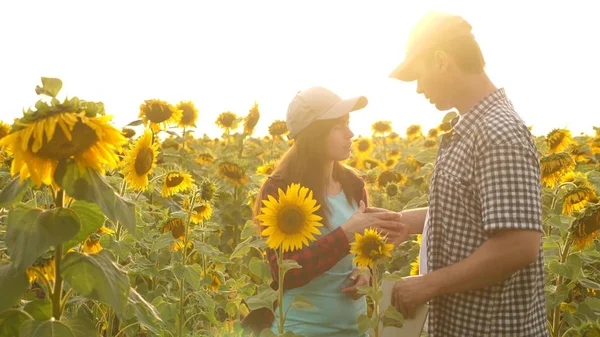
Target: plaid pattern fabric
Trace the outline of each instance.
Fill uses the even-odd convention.
[[[467,114],[454,121],[452,130],[444,135],[435,165],[429,192],[429,219],[427,259],[430,272],[446,267],[466,258],[487,240],[489,235],[499,229],[521,229],[542,231],[540,169],[537,149],[529,130],[514,110],[503,89],[499,89],[484,99]],[[541,244],[537,261],[517,272],[501,283],[483,289],[434,298],[430,302],[430,309],[428,330],[430,337],[501,336],[537,337],[547,336],[545,296],[545,276]]]
[[[285,290],[300,287],[307,284],[312,280],[329,270],[350,252],[350,245],[342,228],[338,228],[325,235],[320,237],[310,245],[296,251],[291,251],[284,253],[284,259],[294,260],[303,268],[291,269],[286,273],[283,285]],[[257,334],[262,330],[270,327],[274,318],[273,313],[265,308],[251,311],[242,322],[243,327],[251,330]],[[265,183],[261,200],[267,199],[269,195],[278,199],[278,188],[285,190],[286,186],[282,180],[270,176]],[[275,252],[267,247],[266,252],[270,266],[273,279],[271,286],[274,290],[278,290],[278,266]],[[363,180],[357,179],[354,198],[363,201],[368,205],[367,195]],[[274,307],[278,306],[276,300]]]

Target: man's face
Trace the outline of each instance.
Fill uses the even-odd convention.
[[[456,93],[456,76],[450,63],[447,55],[441,51],[436,51],[433,55],[433,57],[421,58],[414,63],[417,76],[417,94],[423,94],[425,98],[439,110],[444,111],[454,108],[453,99]]]

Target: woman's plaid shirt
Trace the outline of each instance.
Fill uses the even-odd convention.
[[[428,269],[432,271],[454,264],[466,258],[485,242],[494,231],[504,229],[517,229],[542,231],[540,170],[538,152],[529,130],[514,110],[503,89],[499,89],[484,99],[468,113],[456,121],[452,131],[444,135],[435,165],[430,186],[429,205],[428,249],[427,253]],[[502,336],[536,337],[548,335],[546,325],[545,280],[542,245],[536,261],[510,276],[501,283],[479,290],[439,297],[431,300],[428,331],[431,337]]]

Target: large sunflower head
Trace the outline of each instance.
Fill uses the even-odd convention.
[[[252,135],[260,117],[260,113],[258,107],[258,103],[255,102],[254,105],[249,111],[248,115],[245,117],[244,122],[244,132],[248,135]]]
[[[572,156],[577,163],[588,163],[590,160],[590,156],[592,155],[592,151],[590,146],[588,144],[584,143],[579,143],[575,144],[575,142],[570,149],[569,151]]]
[[[388,133],[392,131],[391,122],[387,121],[377,121],[372,125],[372,129],[374,133],[374,134],[379,135]]]
[[[270,125],[268,130],[270,135],[274,137],[280,137],[288,133],[288,130],[286,122],[281,120],[276,120]]]
[[[178,240],[172,245],[173,250],[177,251],[183,248],[184,246],[185,230],[185,226],[184,221],[180,218],[172,218],[167,220],[162,229],[162,233],[171,232],[173,238]],[[191,247],[191,240],[188,244],[188,248]]]
[[[267,244],[272,249],[277,249],[281,248],[284,252],[298,250],[316,239],[313,235],[320,235],[321,233],[318,227],[324,226],[319,222],[323,219],[315,213],[320,207],[315,199],[313,199],[313,193],[307,187],[302,187],[298,184],[292,184],[287,187],[285,192],[280,188],[278,192],[280,198],[276,199],[272,196],[268,196],[268,200],[261,200],[265,207],[261,208],[261,214],[256,217],[262,224],[263,228],[261,235],[267,237]]]
[[[135,143],[130,146],[125,155],[125,165],[121,172],[125,176],[125,180],[132,189],[137,190],[146,190],[148,186],[148,177],[156,166],[159,142],[153,139],[153,135],[149,130],[145,130],[144,135],[138,138]]]
[[[164,197],[169,197],[181,192],[185,192],[191,188],[194,182],[194,180],[190,174],[186,172],[180,171],[171,171],[165,174],[162,189],[160,194]]]
[[[195,124],[198,118],[198,110],[191,101],[181,101],[176,107],[177,110],[181,111],[181,117],[178,123],[179,127],[196,127]]]
[[[208,202],[212,202],[212,201],[215,196],[217,192],[217,187],[215,183],[210,180],[206,179],[204,179],[200,185],[199,192],[200,190],[200,199],[203,201]]]
[[[242,186],[246,185],[248,179],[246,174],[243,168],[236,164],[232,162],[227,161],[220,164],[218,168],[218,174],[224,179],[230,182],[236,186]]]
[[[390,183],[397,183],[398,185],[402,185],[407,181],[407,177],[401,173],[389,170],[385,170],[387,171],[383,171],[378,177],[377,180],[377,184],[380,188],[384,188]]]
[[[574,143],[570,131],[566,129],[554,129],[546,136],[546,141],[549,149],[549,153],[555,153],[560,152],[564,150],[572,144]]]
[[[40,274],[52,285],[55,281],[55,260],[53,254],[51,255],[47,254],[47,255],[40,258],[30,267],[26,271],[30,283],[35,282],[38,278]]]
[[[597,202],[597,196],[592,186],[585,184],[576,187],[570,190],[564,195],[563,200],[563,208],[562,212],[566,215],[570,215],[577,211],[582,209],[590,202]]]
[[[440,132],[441,131],[437,128],[433,128],[428,131],[428,138],[433,139],[437,138]]]
[[[199,205],[196,205],[192,211],[192,215],[191,220],[193,223],[198,224],[202,222],[204,220],[209,220],[212,216],[212,206],[208,203],[203,203]]]
[[[393,244],[386,244],[387,239],[375,230],[375,229],[365,229],[364,236],[359,233],[355,233],[355,240],[351,245],[350,253],[355,255],[353,262],[362,267],[371,267],[383,261],[385,257],[391,257],[391,252],[394,248]]]
[[[194,160],[198,163],[202,165],[209,165],[213,163],[215,159],[214,158],[210,153],[202,153],[198,155],[198,157]]]
[[[383,166],[382,162],[376,159],[372,158],[368,157],[370,158],[360,158],[359,161],[359,168],[365,170],[372,170]]]
[[[235,113],[228,111],[221,113],[218,117],[215,123],[218,126],[223,129],[229,131],[227,130],[235,129],[237,128],[239,124],[239,120],[237,115]]]
[[[11,175],[20,174],[21,182],[30,177],[33,183],[39,188],[42,184],[55,185],[53,175],[59,162],[72,158],[82,172],[86,167],[103,173],[106,167],[111,168],[117,168],[119,164],[119,159],[118,155],[126,141],[120,131],[109,124],[111,116],[104,115],[104,107],[103,103],[86,102],[74,97],[61,103],[53,98],[50,104],[40,101],[36,104],[36,110],[25,112],[22,118],[15,121],[9,134],[0,139],[0,147],[6,147],[8,151],[14,155],[11,168]]]
[[[150,127],[155,134],[162,130],[166,130],[170,126],[176,125],[182,119],[182,111],[164,101],[156,99],[145,100],[145,102],[140,105],[140,112],[139,117],[143,119],[144,125]]]
[[[541,175],[542,183],[548,187],[554,188],[556,184],[562,176],[573,170],[576,164],[572,157],[568,153],[560,152],[544,156],[540,159]]]
[[[354,154],[361,156],[368,156],[373,150],[373,143],[371,139],[369,138],[364,137],[360,137],[353,141]]]
[[[600,204],[596,203],[585,208],[585,210],[578,213],[576,218],[570,228],[572,232],[574,242],[580,249],[584,249],[589,244],[598,236],[598,232],[600,229]]]
[[[389,170],[393,169],[396,165],[397,165],[398,161],[396,158],[390,157],[384,162],[384,164],[385,168]]]
[[[408,127],[406,131],[406,135],[409,140],[413,140],[415,139],[423,136],[422,131],[422,129],[420,125],[412,125]]]

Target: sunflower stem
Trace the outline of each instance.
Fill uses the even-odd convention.
[[[63,282],[61,274],[61,264],[63,253],[63,245],[62,243],[55,246],[55,276],[54,289],[52,292],[51,306],[52,308],[52,315],[56,320],[60,320],[62,312],[62,308],[61,301],[62,296]],[[61,188],[57,192],[56,197],[55,204],[57,208],[64,208],[64,192]]]
[[[552,318],[552,337],[559,337],[560,333],[561,320],[560,317],[560,305],[558,305],[553,309]],[[565,244],[560,254],[560,258],[559,263],[564,264],[567,259],[573,242],[571,232],[569,232],[565,241]],[[556,275],[556,287],[558,288],[563,282],[563,277],[560,275]]]
[[[182,253],[182,264],[185,268],[187,256],[186,250],[187,251],[189,236],[189,228],[191,223],[192,213],[195,207],[196,197],[197,193],[193,193],[191,198],[190,205],[188,212],[187,219],[185,226],[184,237],[184,245]],[[185,282],[185,273],[183,273],[180,282],[180,303],[179,326],[179,337],[183,337],[183,329],[185,324],[184,315],[184,304],[185,300],[184,296]]]
[[[279,249],[279,253],[277,257],[278,261],[278,298],[279,320],[279,334],[283,336],[284,330],[285,317],[283,310],[283,283],[284,275],[282,266],[283,264],[283,245],[280,245]]]
[[[380,318],[380,314],[379,301],[374,298],[372,298],[374,305],[374,313],[376,320],[375,329],[374,327],[375,333],[375,337],[379,337],[380,335],[379,326]],[[376,295],[379,291],[378,271],[376,263],[374,264],[372,270],[372,277],[373,285]]]

